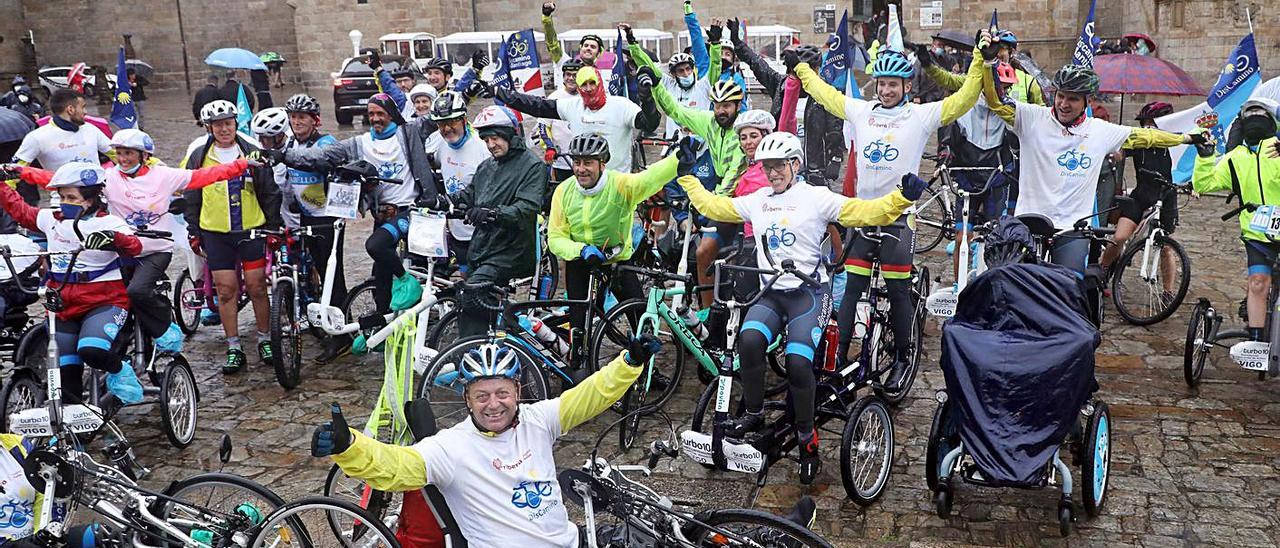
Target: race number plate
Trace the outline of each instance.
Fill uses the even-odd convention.
[[[410,227],[408,237],[408,245],[410,253],[418,256],[439,258],[448,256],[447,239],[445,234],[446,220],[444,215],[414,211],[410,217]]]
[[[23,436],[44,437],[55,435],[51,425],[48,409],[42,407],[22,410],[11,414],[9,418],[9,426],[12,432]],[[90,433],[96,431],[102,426],[101,411],[96,408],[91,408],[81,404],[63,405],[62,412],[62,421],[73,433]]]
[[[726,440],[722,443],[727,470],[748,473],[758,473],[763,467],[764,458],[762,453],[754,447],[748,444],[739,444]],[[705,465],[714,465],[714,460],[712,456],[713,446],[712,439],[710,435],[689,430],[681,433],[681,441],[682,451],[685,457]]]
[[[1270,347],[1270,343],[1258,341],[1243,341],[1232,346],[1230,350],[1230,356],[1235,363],[1244,369],[1254,371],[1266,371],[1268,368],[1268,360]]]
[[[954,291],[954,287],[947,287],[945,288],[940,288],[929,295],[926,301],[926,308],[931,315],[942,318],[949,318],[954,315],[958,302],[958,296]]]
[[[360,188],[358,184],[353,184],[333,182],[329,185],[324,212],[325,216],[352,219],[357,218],[360,195]]]
[[[1262,205],[1255,210],[1250,221],[1250,229],[1267,234],[1274,237],[1280,236],[1280,209],[1273,205]]]

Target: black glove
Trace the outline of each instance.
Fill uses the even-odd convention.
[[[928,45],[920,44],[913,44],[909,47],[913,49],[922,67],[926,68],[934,65],[935,63],[932,54]]]
[[[740,31],[740,24],[738,18],[732,18],[726,22],[730,35],[730,40],[735,46],[741,42]]]
[[[920,198],[924,191],[928,186],[928,182],[922,179],[916,175],[911,173],[907,173],[902,176],[901,181],[901,190],[903,197],[909,200],[914,201]]]
[[[471,97],[493,98],[495,93],[492,84],[477,77],[466,89],[465,94]]]
[[[465,215],[466,222],[476,227],[486,226],[496,220],[497,214],[493,209],[481,207],[473,207],[468,209]]]
[[[994,43],[991,38],[983,38],[981,29],[975,35],[975,42],[976,46],[980,51],[984,60],[989,61],[996,59],[999,48],[998,44]]]
[[[629,341],[627,350],[623,360],[630,365],[635,366],[639,366],[648,363],[649,360],[661,350],[662,344],[658,338],[649,333],[643,333],[637,337],[632,337]]]
[[[634,35],[632,27],[629,25],[621,25],[626,40],[628,44],[636,44],[637,42]]]
[[[1198,156],[1206,158],[1213,158],[1216,154],[1216,146],[1208,143],[1194,143]],[[1277,150],[1280,150],[1279,146]]]
[[[554,2],[544,2],[542,6],[542,14],[549,17],[555,12],[556,7]]]
[[[375,73],[382,65],[379,51],[371,48],[367,48],[361,51],[367,55],[365,62]]]
[[[261,162],[270,165],[274,165],[283,164],[285,160],[285,154],[282,150],[272,149],[259,149],[249,153],[245,159]]]
[[[90,250],[115,250],[114,238],[117,232],[110,230],[104,230],[91,233],[85,236],[84,244],[84,248]]]
[[[1207,144],[1209,141],[1210,133],[1207,131],[1197,131],[1188,133],[1191,139],[1191,144],[1198,145],[1203,144]]]
[[[442,194],[437,194],[429,197],[425,196],[420,196],[417,201],[418,206],[426,209],[438,211],[449,210],[449,204],[446,198]]]
[[[490,63],[486,53],[480,49],[473,53],[471,60],[473,69],[477,72],[477,77],[481,71]]]
[[[5,169],[0,169],[0,180],[5,180],[20,179],[20,170]]]
[[[428,398],[420,398],[405,402],[405,416],[414,439],[416,442],[434,435],[438,432],[436,420]]]
[[[351,446],[352,440],[351,433],[338,403],[331,403],[331,420],[317,427],[313,433],[311,445],[311,454],[315,457],[322,457],[344,453]]]
[[[789,49],[783,51],[783,60],[788,74],[793,74],[797,65],[800,63],[798,52],[793,49]]]
[[[691,174],[695,166],[699,147],[698,143],[693,136],[684,136],[678,143],[676,152],[678,160],[678,175],[682,176]]]
[[[723,31],[722,27],[716,24],[712,24],[709,28],[707,32],[708,44],[718,44],[721,39]]]
[[[646,65],[637,71],[637,85],[639,90],[644,91],[654,86],[658,79],[656,74],[651,67]]]

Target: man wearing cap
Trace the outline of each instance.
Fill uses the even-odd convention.
[[[282,161],[291,168],[310,171],[331,170],[358,160],[363,160],[375,166],[381,178],[399,182],[381,182],[366,196],[362,196],[362,207],[372,211],[376,228],[366,241],[366,249],[373,261],[374,297],[380,311],[403,310],[417,303],[423,291],[416,279],[405,271],[395,250],[398,241],[407,236],[409,225],[409,210],[419,198],[433,204],[438,193],[424,143],[429,130],[435,131],[435,124],[425,117],[406,122],[390,95],[379,93],[370,98],[366,108],[371,130],[326,147],[292,148],[282,153],[271,153],[272,161]],[[362,352],[363,338],[357,338],[353,351]]]

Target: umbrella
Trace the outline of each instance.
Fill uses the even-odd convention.
[[[136,59],[130,59],[126,61],[126,67],[129,68],[134,69],[138,76],[144,79],[150,80],[154,73],[154,68],[149,63]]]
[[[1148,49],[1150,53],[1155,53],[1157,49],[1157,44],[1151,37],[1146,34],[1140,33],[1130,33],[1123,36],[1124,39],[1140,40],[1146,42]]]
[[[0,108],[0,143],[6,143],[21,140],[27,133],[36,128],[35,122],[28,116],[16,111],[6,108]]]
[[[260,70],[266,70],[265,64],[261,61],[257,55],[247,50],[239,48],[224,48],[213,51],[206,57],[205,63],[211,66],[229,69]]]
[[[1183,96],[1202,96],[1206,94],[1184,70],[1170,62],[1163,59],[1147,56],[1128,54],[1108,54],[1096,56],[1093,61],[1093,66],[1100,79],[1100,92],[1120,94],[1145,94]]]
[[[263,63],[267,63],[276,62],[283,63],[287,61],[278,53],[273,51],[260,54],[259,58]]]
[[[932,38],[947,42],[951,45],[966,52],[970,51],[975,45],[973,34],[962,31],[954,30],[942,30],[930,37]]]
[[[102,131],[108,138],[112,137],[113,133],[110,128],[108,120],[96,116],[86,115],[85,118],[86,122],[93,125]],[[47,125],[50,121],[50,116],[44,116],[36,121],[37,124],[41,126]]]

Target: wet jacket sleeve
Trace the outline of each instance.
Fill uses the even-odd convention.
[[[667,116],[705,141],[710,141],[712,128],[714,121],[714,113],[709,110],[694,110],[679,104],[664,87],[657,86],[652,89],[653,98],[657,105]]]
[[[39,230],[37,223],[38,208],[27,204],[17,192],[17,191],[7,185],[0,185],[0,207],[12,217],[18,225],[29,230]]]
[[[789,76],[784,83],[782,104],[779,116],[777,130],[795,134],[797,125],[796,111],[800,92],[803,86],[797,78]]]
[[[855,198],[847,198],[841,206],[837,221],[842,225],[847,227],[866,226],[882,226],[890,224],[896,220],[913,202],[905,198],[898,189],[889,194],[873,200],[863,200]]]
[[[241,158],[229,163],[212,166],[190,171],[189,175],[190,179],[184,190],[197,190],[222,180],[228,180],[245,172],[248,167],[248,160]]]
[[[581,251],[585,244],[573,240],[570,234],[570,228],[566,213],[563,206],[563,195],[569,184],[560,183],[553,194],[547,226],[547,241],[548,247],[553,254],[567,261],[579,259],[581,255]]]
[[[676,180],[685,191],[691,203],[700,213],[714,221],[736,223],[744,222],[744,220],[738,213],[731,198],[714,194],[703,187],[699,179],[691,175],[685,175]]]
[[[1197,155],[1194,164],[1192,180],[1193,189],[1199,193],[1204,193],[1222,190],[1231,189],[1230,164],[1229,155],[1216,163],[1214,157],[1204,157]]]
[[[136,236],[130,233],[117,231],[113,237],[113,245],[118,255],[122,257],[135,257],[142,252],[142,247],[141,240]]]
[[[771,68],[760,54],[755,51],[744,41],[740,40],[734,44],[734,49],[738,59],[745,61],[767,94],[775,98],[780,91],[785,75]]]
[[[334,461],[348,476],[365,481],[375,489],[383,491],[406,491],[418,489],[427,484],[427,473],[422,455],[416,450],[410,447],[382,443],[352,429],[352,444],[346,451],[332,457]]]
[[[20,179],[25,182],[36,185],[43,189],[46,187],[51,180],[54,172],[47,170],[25,166],[23,166],[20,173]]]
[[[500,206],[495,209],[498,223],[509,229],[522,229],[521,220],[532,218],[541,208],[545,195],[545,191],[548,179],[548,174],[544,164],[540,161],[530,162],[525,172],[521,177],[512,203]]]
[[[638,68],[649,67],[662,79],[664,73],[659,65],[650,58],[640,45],[637,43],[635,44],[628,44],[627,48],[633,60],[636,64]],[[674,78],[674,75],[667,75],[668,78]]]
[[[563,56],[563,50],[559,41],[552,17],[544,14],[541,19],[544,36],[544,40],[553,63],[559,63]],[[561,72],[558,76],[563,77]]]
[[[704,34],[695,12],[691,11],[683,16],[687,29],[690,34],[691,51],[698,78],[702,78],[707,76],[713,64],[712,59],[708,52]]]
[[[639,103],[640,111],[636,114],[633,124],[636,129],[646,133],[652,132],[657,129],[661,122],[661,115],[655,102],[656,91],[660,89],[665,91],[665,88],[655,81],[655,85],[651,87],[651,92],[649,98],[641,98]]]
[[[1123,145],[1124,149],[1163,148],[1169,148],[1184,144],[1182,135],[1153,128],[1132,128],[1128,137]]]
[[[292,147],[285,151],[285,164],[296,169],[307,171],[327,171],[335,169],[357,158],[355,139],[354,137],[327,146],[297,147]]]
[[[638,173],[633,174],[615,173],[610,176],[616,176],[621,194],[633,205],[638,204],[661,190],[665,184],[677,176],[678,160],[677,156],[673,153]],[[635,211],[627,211],[628,215],[632,215]]]
[[[953,92],[961,88],[965,81],[965,77],[955,74],[935,64],[925,68],[926,75],[936,83],[939,87]]]
[[[394,80],[389,74],[385,67],[381,67],[376,71],[380,90],[390,96],[398,109],[403,111],[408,101],[406,94],[395,84]]]
[[[502,87],[494,86],[494,94],[509,107],[513,109],[538,118],[561,119],[555,100],[525,94]]]
[[[856,99],[848,98],[839,90],[823,81],[820,76],[809,67],[807,63],[801,63],[796,66],[795,73],[800,80],[805,91],[825,109],[832,114],[842,119],[847,119],[847,105],[849,101],[859,101]]]
[[[1001,97],[995,86],[994,77],[991,70],[984,70],[982,76],[982,94],[989,108],[1005,122],[1008,126],[1014,127],[1016,119],[1016,108],[1012,101],[1012,99]]]
[[[959,118],[972,109],[981,94],[984,78],[984,72],[991,72],[985,69],[980,51],[976,50],[963,84],[955,93],[942,100],[941,125],[947,125]]]
[[[622,397],[639,376],[644,368],[629,365],[624,360],[622,352],[614,360],[573,388],[566,391],[560,398],[559,417],[562,433],[567,431],[593,418],[608,409]]]

